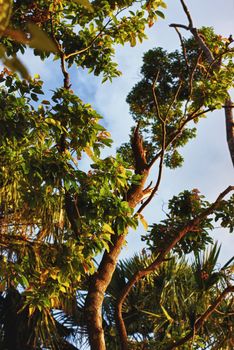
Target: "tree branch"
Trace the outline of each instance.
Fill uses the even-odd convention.
[[[139,280],[157,269],[161,263],[165,261],[166,256],[185,235],[193,229],[197,227],[201,220],[205,218],[209,215],[213,213],[216,208],[220,205],[220,203],[225,196],[232,191],[234,191],[234,186],[229,186],[218,196],[215,202],[206,209],[199,215],[188,223],[168,245],[168,246],[164,248],[153,262],[146,268],[135,273],[131,279],[128,282],[125,287],[122,291],[117,301],[116,306],[116,312],[115,312],[117,327],[121,341],[122,346],[121,350],[127,350],[127,333],[126,329],[122,315],[122,308],[125,301],[129,293],[132,288]]]
[[[226,136],[229,149],[233,165],[234,167],[234,124],[233,111],[234,105],[231,100],[230,95],[226,100],[224,108],[225,108],[225,112],[226,130]]]
[[[193,23],[192,18],[188,9],[184,1],[185,0],[180,0],[181,3],[184,11],[188,19],[189,25],[190,29],[191,28],[193,27]]]
[[[215,312],[217,307],[219,306],[222,301],[229,293],[233,293],[234,291],[234,286],[228,286],[214,301],[204,313],[196,320],[193,328],[187,335],[176,342],[168,346],[165,350],[171,350],[176,349],[180,346],[181,346],[191,339],[194,335],[203,325],[206,320]]]

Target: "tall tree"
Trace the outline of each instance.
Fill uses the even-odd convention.
[[[75,316],[86,327],[91,350],[106,350],[102,309],[120,254],[124,246],[129,229],[137,227],[139,219],[146,226],[142,212],[159,189],[164,165],[173,168],[182,165],[182,157],[177,150],[195,136],[195,128],[191,127],[192,122],[196,123],[207,113],[223,106],[228,97],[228,89],[232,86],[234,73],[230,40],[216,35],[210,27],[192,32],[193,37],[185,41],[180,35],[182,51],[168,53],[158,47],[145,54],[142,72],[143,79],[134,87],[128,98],[135,125],[130,136],[130,141],[119,149],[118,154],[102,159],[100,149],[111,145],[110,135],[100,122],[101,117],[89,104],[85,103],[72,91],[68,67],[75,65],[102,76],[104,82],[120,75],[117,65],[113,60],[115,45],[128,43],[132,46],[145,38],[145,28],[152,25],[158,17],[163,17],[160,7],[165,8],[165,3],[160,0],[140,2],[131,0],[106,1],[96,0],[90,4],[87,0],[67,1],[56,0],[18,1],[5,1],[1,5],[4,11],[1,17],[1,58],[7,67],[1,72],[0,107],[1,132],[0,145],[1,171],[0,176],[0,239],[1,255],[0,270],[3,344],[8,349],[49,347],[65,349],[74,347],[63,340],[71,331],[60,327],[54,310],[62,310],[64,314]],[[230,186],[217,197],[213,204],[204,202],[197,191],[180,195],[171,201],[171,214],[165,224],[157,228],[159,239],[155,244],[155,257],[151,263],[131,277],[117,300],[116,311],[116,324],[119,335],[119,347],[127,350],[129,341],[122,313],[122,306],[132,287],[143,277],[158,269],[168,257],[168,253],[179,251],[182,255],[192,251],[199,253],[211,239],[208,234],[212,213],[226,227],[233,228],[233,197],[225,199],[234,189]],[[24,53],[27,44],[34,49],[34,54],[45,60],[50,57],[59,60],[64,85],[53,89],[51,98],[43,99],[43,83],[38,75],[29,79],[26,66],[16,56],[18,52]],[[76,299],[76,292],[85,293],[84,318]],[[233,290],[233,286],[227,286],[214,303],[215,307]],[[194,326],[198,330],[213,310],[207,309]],[[146,182],[158,163],[157,177],[154,185]],[[86,156],[90,157],[90,170],[82,171],[82,161]],[[95,257],[101,253],[101,262],[95,265]],[[207,59],[207,47],[212,56],[212,61]],[[15,337],[8,337],[11,326]],[[20,320],[17,324],[14,319],[17,314]],[[11,70],[20,72],[22,79]]]

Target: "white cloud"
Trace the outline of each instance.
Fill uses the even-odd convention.
[[[214,201],[220,192],[230,185],[233,179],[233,170],[229,153],[226,142],[224,111],[219,111],[209,115],[207,119],[203,120],[198,127],[198,136],[185,147],[183,151],[185,162],[183,167],[174,171],[165,170],[159,193],[154,202],[145,212],[145,216],[149,223],[162,217],[161,208],[163,201],[167,202],[169,198],[185,189],[199,188],[209,201]],[[135,48],[125,47],[117,48],[116,57],[124,76],[114,80],[112,84],[98,85],[95,91],[94,85],[92,99],[96,108],[103,114],[114,139],[117,145],[127,140],[130,128],[133,124],[125,101],[126,96],[133,86],[140,78],[140,71],[143,53],[149,49],[158,46],[162,46],[166,49],[171,50],[178,48],[179,44],[177,35],[168,25],[173,22],[187,24],[187,20],[182,11],[179,1],[169,0],[168,5],[168,10],[165,11],[166,17],[165,21],[160,20],[152,29],[148,31],[149,39],[142,45]],[[216,32],[228,37],[233,28],[232,18],[234,7],[233,1],[229,0],[224,3],[217,0],[188,0],[187,3],[196,26],[213,26]],[[222,262],[229,258],[233,252],[230,246],[234,246],[234,236],[220,230],[214,236],[224,243],[221,255]],[[143,228],[130,234],[128,247],[124,248],[122,256],[130,255],[136,250],[141,249],[142,245],[139,235]],[[155,178],[158,170],[155,170]],[[85,78],[82,83],[86,84]]]

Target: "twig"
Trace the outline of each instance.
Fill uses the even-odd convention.
[[[72,57],[80,54],[90,49],[95,42],[102,34],[109,24],[113,21],[111,17],[107,22],[101,29],[97,35],[95,36],[85,48],[78,50],[69,54],[65,55],[65,58],[66,60]],[[118,16],[121,12],[125,10],[127,8],[122,8],[117,12],[115,16]]]
[[[190,68],[187,55],[186,47],[185,47],[183,39],[181,34],[177,27],[174,27],[174,28],[176,31],[179,37],[181,45],[184,58],[188,69]]]
[[[95,42],[100,36],[112,20],[111,18],[103,27],[99,32],[90,42],[85,48],[78,50],[69,54],[65,55],[65,60],[66,60],[72,57],[80,54],[88,50],[92,47]]]
[[[154,103],[156,110],[157,116],[160,120],[162,123],[163,121],[161,117],[159,106],[155,90],[156,88],[156,84],[157,84],[160,72],[159,70],[158,70],[155,78],[153,82],[152,89]]]

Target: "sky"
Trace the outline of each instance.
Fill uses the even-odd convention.
[[[75,68],[71,70],[72,88],[86,102],[91,103],[96,110],[104,117],[104,125],[111,133],[114,143],[114,150],[122,143],[128,141],[129,129],[134,125],[130,115],[128,106],[125,100],[132,87],[141,79],[140,72],[143,53],[152,48],[160,46],[169,51],[179,48],[180,43],[174,29],[169,27],[169,23],[176,23],[187,24],[187,19],[184,14],[179,0],[165,0],[168,6],[167,10],[163,10],[165,14],[165,20],[160,19],[153,27],[147,30],[148,40],[132,49],[129,45],[116,47],[116,59],[123,74],[118,78],[114,79],[112,83],[101,84],[101,78],[90,75],[80,69]],[[166,204],[171,197],[186,189],[198,188],[203,195],[211,202],[229,185],[233,184],[233,168],[226,141],[224,111],[209,113],[208,118],[201,121],[198,126],[197,138],[189,142],[182,151],[185,160],[183,167],[175,170],[165,169],[159,191],[155,198],[143,213],[148,223],[158,222],[163,217],[162,206]],[[234,32],[234,0],[187,0],[186,3],[189,9],[196,27],[207,26],[212,26],[217,33],[227,37]],[[31,58],[30,53],[27,53],[30,63],[28,64],[31,74],[39,73],[41,77],[49,82],[49,86],[59,86],[62,79],[55,62],[47,64]],[[214,238],[222,242],[222,246],[220,258],[220,264],[224,263],[234,255],[234,232],[231,236],[227,231],[216,228],[212,234]],[[120,257],[127,257],[143,248],[143,244],[140,239],[140,233],[145,233],[141,225],[138,230],[130,233],[127,246],[122,253]],[[152,180],[157,178],[157,168],[155,168],[152,175]],[[186,33],[181,32],[184,36]]]

